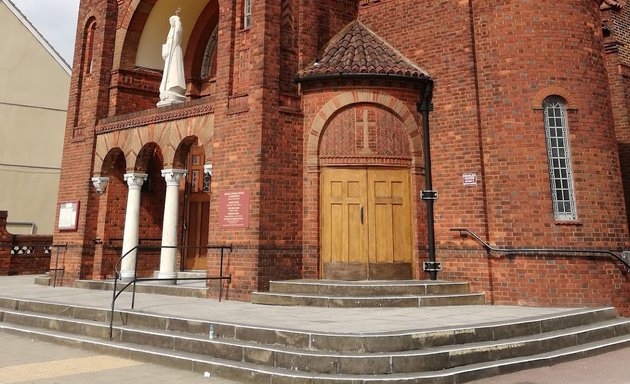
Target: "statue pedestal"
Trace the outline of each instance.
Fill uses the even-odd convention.
[[[172,100],[166,99],[168,100],[163,100],[157,103],[156,106],[159,107],[171,106],[172,105],[183,103],[185,101],[177,100]]]
[[[157,107],[163,107],[181,103],[187,101],[187,97],[182,95],[171,92],[170,92],[166,95],[161,94],[161,100],[157,103]]]

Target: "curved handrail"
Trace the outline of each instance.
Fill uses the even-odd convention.
[[[226,246],[207,246],[203,247],[187,246],[146,246],[136,245],[125,253],[120,258],[114,266],[114,271],[115,275],[112,300],[110,312],[109,337],[111,341],[113,334],[113,326],[115,311],[115,303],[118,297],[130,286],[134,285],[132,300],[132,309],[134,308],[135,298],[135,289],[137,281],[159,281],[182,280],[228,280],[228,285],[231,281],[231,275],[223,276],[224,249],[228,249],[230,253],[234,250],[232,245]],[[138,260],[136,256],[133,278],[121,290],[117,292],[117,282],[121,277],[118,268],[124,258],[130,254],[135,250],[142,249],[162,249],[164,248],[195,248],[220,249],[220,267],[219,276],[196,278],[138,278],[137,273],[137,264]],[[221,301],[223,283],[219,288],[219,301]]]
[[[469,229],[465,228],[451,228],[450,231],[459,232],[461,237],[466,237],[469,235],[482,245],[486,249],[490,252],[513,253],[574,253],[595,254],[606,255],[612,257],[623,264],[625,267],[624,273],[630,273],[630,264],[620,256],[613,252],[608,250],[586,249],[550,248],[499,248],[491,245],[479,237],[476,233]]]

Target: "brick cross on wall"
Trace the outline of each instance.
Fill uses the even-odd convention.
[[[376,110],[365,108],[357,108],[356,115],[355,135],[357,148],[361,154],[370,154],[374,153],[370,145],[370,137],[375,137],[377,124],[376,119]]]

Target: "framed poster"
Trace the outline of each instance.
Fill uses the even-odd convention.
[[[75,201],[71,202],[60,203],[59,214],[58,229],[61,231],[76,231],[78,225],[79,201]]]

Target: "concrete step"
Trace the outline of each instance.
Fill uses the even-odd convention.
[[[136,285],[136,293],[158,294],[172,296],[189,297],[206,298],[210,297],[210,290],[206,285],[206,281],[199,281],[183,280],[174,285],[155,284],[155,282],[138,282]],[[114,287],[113,281],[109,280],[77,280],[74,284],[74,288],[113,291]],[[118,291],[122,289],[126,283],[118,282],[117,287]],[[131,286],[125,290],[132,293],[133,286]]]
[[[251,296],[251,302],[255,304],[289,306],[310,306],[340,308],[383,307],[413,307],[436,306],[459,305],[481,305],[485,304],[485,295],[480,293],[446,294],[434,295],[374,296],[328,296],[316,294],[299,294],[264,292],[253,292]]]
[[[269,345],[285,346],[294,348],[344,353],[379,352],[394,352],[489,341],[498,341],[511,338],[533,336],[565,329],[591,325],[616,319],[616,311],[612,308],[579,309],[560,315],[533,318],[511,323],[482,324],[477,326],[418,331],[359,334],[341,334],[281,329],[269,327],[251,326],[173,317],[133,311],[116,311],[114,318],[114,325],[187,335],[207,337],[212,329],[216,338]],[[56,316],[67,319],[83,320],[108,324],[110,310],[30,300],[0,298],[0,308],[15,312],[19,311],[23,312]]]
[[[355,341],[348,337],[329,335],[329,342],[339,345],[338,352],[315,347],[316,335],[284,334],[285,343],[280,345],[272,339],[264,338],[240,337],[248,332],[223,333],[228,330],[225,325],[213,327],[212,338],[208,332],[199,333],[196,327],[186,332],[167,330],[146,329],[143,325],[156,323],[145,316],[144,321],[131,322],[121,314],[121,320],[125,325],[118,324],[114,327],[113,341],[137,345],[141,348],[151,347],[230,360],[305,372],[348,375],[367,374],[393,374],[443,370],[460,366],[539,354],[630,334],[630,319],[615,319],[590,323],[577,326],[573,325],[606,316],[609,312],[604,310],[597,315],[592,311],[575,314],[570,321],[561,322],[556,319],[538,323],[539,332],[524,336],[512,336],[532,327],[521,323],[503,325],[503,332],[499,326],[491,328],[495,339],[484,341],[470,339],[466,344],[445,344],[439,347],[419,346],[390,352],[358,350],[352,346]],[[109,325],[103,321],[103,316],[86,309],[79,311],[77,307],[57,308],[40,303],[33,303],[29,307],[56,313],[52,314],[5,309],[0,311],[0,321],[21,327],[36,328],[95,338],[108,339]],[[391,342],[389,334],[380,334],[381,343]],[[454,330],[453,334],[462,334],[461,330]],[[74,319],[72,315],[80,316],[85,319]],[[170,322],[174,319],[158,319]],[[554,323],[557,328],[552,331]],[[562,325],[570,326],[563,329]],[[344,347],[347,342],[350,347]]]
[[[185,335],[169,332],[139,329],[118,325],[114,330],[114,341],[195,354],[228,360],[239,361],[306,372],[334,374],[389,374],[434,371],[490,361],[527,356],[630,334],[630,319],[617,319],[606,322],[571,328],[543,334],[502,340],[388,353],[333,353],[285,346],[267,345],[217,338],[210,339],[207,335]],[[54,316],[24,313],[12,311],[3,311],[0,315],[5,323],[45,329],[73,334],[107,339],[108,326],[100,323],[67,319]]]
[[[396,296],[444,294],[461,294],[469,292],[469,284],[465,282],[404,280],[390,281],[351,281],[329,280],[305,280],[270,281],[270,292],[275,293],[300,294],[330,296],[365,296],[369,297],[380,296]]]
[[[105,341],[85,336],[64,334],[56,331],[44,331],[23,326],[0,323],[0,330],[26,336],[32,338],[93,350],[99,352],[160,364],[201,373],[207,371],[219,376],[250,383],[263,384],[289,383],[296,384],[325,384],[334,383],[345,384],[394,382],[399,383],[459,383],[509,372],[552,364],[630,346],[630,336],[620,336],[600,341],[586,343],[579,346],[570,347],[531,356],[484,362],[436,371],[388,374],[341,374],[300,372],[296,370],[260,365],[244,361],[231,361],[194,354],[152,347],[139,347],[133,344]]]

